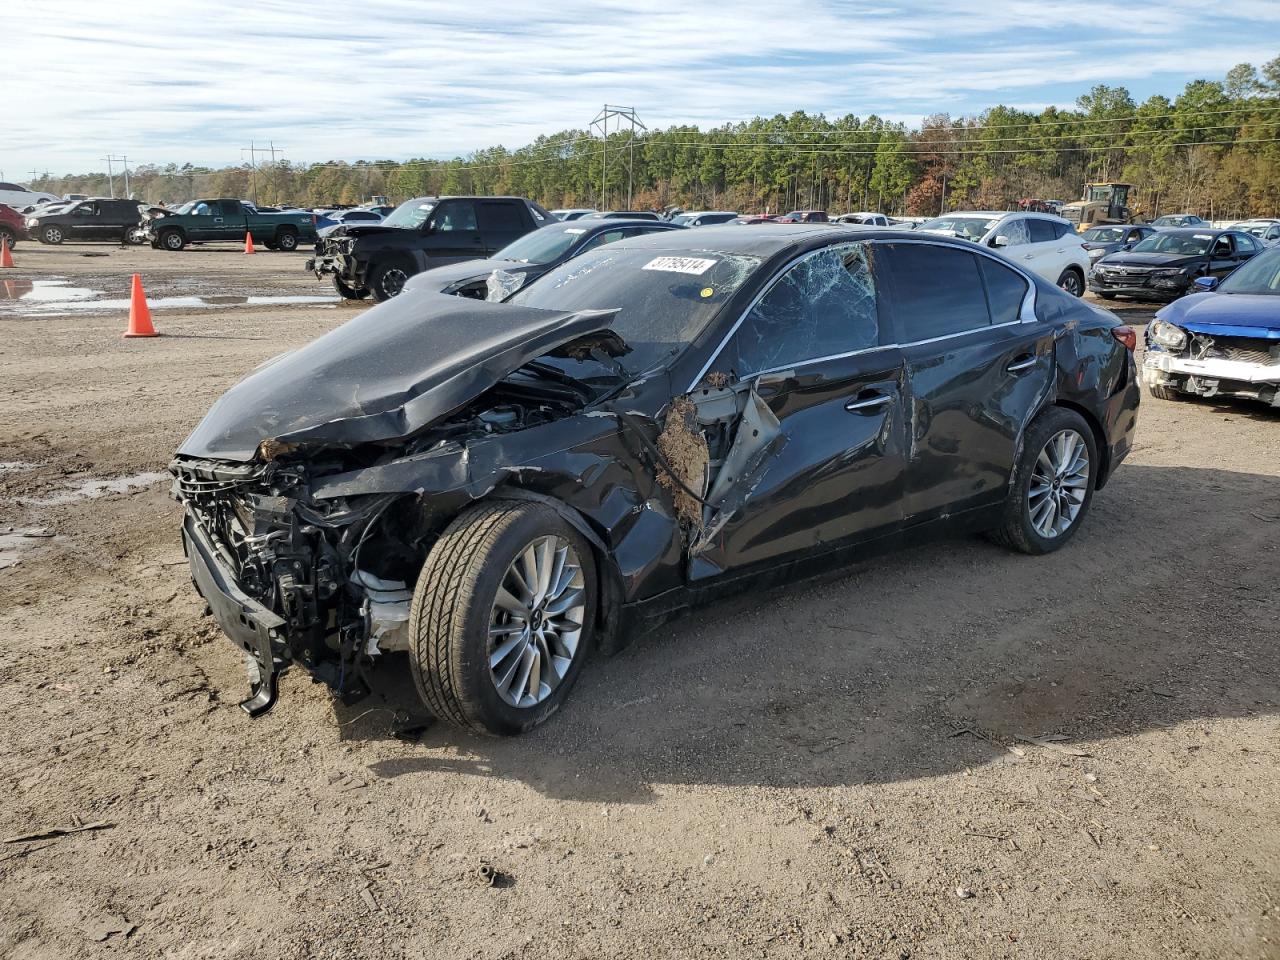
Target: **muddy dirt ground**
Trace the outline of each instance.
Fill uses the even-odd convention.
[[[391,737],[392,708],[413,704],[410,685],[348,709],[300,674],[287,675],[277,710],[252,722],[234,706],[246,690],[241,660],[202,613],[182,563],[178,509],[153,475],[220,392],[260,361],[317,336],[355,313],[334,303],[259,304],[235,298],[330,295],[301,269],[303,255],[195,249],[182,253],[22,243],[0,289],[0,836],[102,825],[55,838],[0,844],[0,955],[11,958],[533,958],[666,957],[1069,958],[1280,957],[1280,664],[1276,639],[1280,512],[1280,415],[1256,405],[1144,401],[1137,446],[1068,550],[1043,559],[1012,555],[977,538],[934,545],[848,569],[826,579],[707,609],[643,637],[618,657],[592,663],[565,709],[535,734],[511,741],[480,740],[437,725],[414,744]],[[137,270],[152,297],[224,297],[154,311],[164,338],[124,341],[122,306],[47,306],[67,287],[89,301],[122,301]],[[476,879],[482,862],[501,872],[492,888]],[[1125,310],[1139,324],[1151,310]]]

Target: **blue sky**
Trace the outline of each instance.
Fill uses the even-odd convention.
[[[833,115],[874,113],[914,124],[927,112],[973,113],[996,103],[1025,107],[1068,106],[1094,83],[1125,84],[1139,100],[1154,92],[1175,96],[1191,78],[1219,79],[1239,61],[1259,64],[1280,54],[1280,3],[1275,0],[1120,2],[1113,0],[994,0],[962,4],[932,0],[753,0],[665,5],[646,0],[474,0],[469,4],[431,0],[204,0],[9,0],[4,17],[6,40],[0,83],[6,104],[0,168],[9,179],[27,179],[32,168],[57,173],[103,169],[106,153],[127,154],[132,162],[238,163],[242,147],[273,140],[290,161],[450,156],[497,143],[516,148],[542,133],[586,126],[604,102],[634,106],[650,128],[679,123],[706,125],[800,109]]]

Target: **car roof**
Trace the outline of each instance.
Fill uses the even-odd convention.
[[[643,249],[679,251],[693,256],[699,252],[746,255],[766,258],[790,249],[800,250],[833,242],[850,242],[876,239],[897,240],[917,240],[921,238],[891,228],[824,224],[779,224],[767,231],[744,231],[738,226],[728,224],[703,227],[696,230],[663,231],[617,241],[610,249]],[[973,250],[976,246],[970,241],[930,235],[928,241]]]
[[[1207,234],[1217,235],[1229,232],[1235,232],[1233,228],[1215,228],[1208,226],[1202,227],[1184,227],[1160,231],[1159,236],[1204,236]]]

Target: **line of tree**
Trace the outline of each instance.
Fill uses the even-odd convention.
[[[1177,209],[1218,219],[1280,214],[1280,58],[1258,67],[1238,64],[1221,80],[1192,80],[1174,100],[1158,94],[1138,104],[1125,87],[1098,85],[1077,99],[1075,110],[1044,109],[1040,113],[997,105],[973,117],[928,116],[916,130],[875,116],[830,118],[801,111],[703,130],[690,124],[636,133],[610,133],[606,141],[583,130],[565,130],[514,150],[496,146],[449,160],[286,162],[210,169],[189,164],[143,165],[131,171],[129,191],[141,201],[171,204],[202,196],[238,196],[269,204],[312,206],[359,203],[380,195],[395,203],[418,195],[515,193],[553,207],[662,208],[671,205],[750,212],[792,209],[877,210],[892,214],[927,215],[960,208],[1009,209],[1021,198],[1077,199],[1085,182],[1118,180],[1136,185],[1130,202],[1149,217]],[[109,187],[106,173],[41,178],[31,186],[48,192],[106,195]],[[117,171],[114,189],[124,189]]]

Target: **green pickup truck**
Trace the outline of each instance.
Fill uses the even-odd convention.
[[[223,198],[195,200],[166,215],[149,219],[146,223],[145,236],[154,248],[179,252],[189,243],[233,241],[243,242],[246,233],[251,234],[255,243],[273,250],[294,251],[301,242],[313,243],[316,238],[314,219],[310,213],[259,213],[240,200]]]

